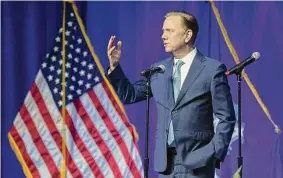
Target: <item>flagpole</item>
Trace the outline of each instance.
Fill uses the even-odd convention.
[[[66,178],[66,144],[65,146],[66,138],[66,127],[65,123],[66,119],[66,110],[65,112],[66,104],[66,80],[65,76],[66,68],[65,66],[66,62],[66,57],[65,52],[66,54],[65,45],[65,34],[66,28],[65,30],[66,12],[66,3],[67,2],[63,1],[63,15],[62,34],[62,62],[63,60],[62,69],[62,93],[63,91],[62,100],[62,159],[60,177],[62,178]]]

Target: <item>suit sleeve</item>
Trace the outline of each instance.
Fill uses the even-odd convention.
[[[129,104],[141,101],[146,99],[146,80],[144,79],[138,81],[132,84],[125,75],[120,65],[119,65],[108,75],[106,75],[120,99],[122,103],[127,104]],[[152,97],[151,90],[149,92],[149,96]]]
[[[227,153],[227,152],[235,126],[235,121],[236,121],[232,98],[230,91],[230,86],[229,86],[227,77],[225,74],[226,68],[224,64],[221,64],[217,69],[215,74],[213,75],[211,83],[211,90],[212,102],[213,112],[215,115],[219,120],[219,122],[216,128],[216,132],[212,140],[214,147],[214,151],[215,151],[214,155],[218,160],[223,161]]]

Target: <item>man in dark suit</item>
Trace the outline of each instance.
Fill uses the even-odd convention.
[[[223,161],[226,155],[227,151],[235,125],[235,116],[230,89],[227,78],[225,75],[226,67],[218,61],[207,57],[203,55],[193,46],[198,32],[198,23],[194,16],[185,12],[168,12],[164,18],[162,38],[166,52],[171,53],[172,56],[153,65],[154,66],[164,65],[166,69],[164,73],[157,73],[151,77],[151,87],[150,96],[154,97],[157,105],[158,115],[156,134],[156,142],[154,156],[154,170],[158,172],[160,178],[214,178],[215,167],[216,161]],[[137,102],[146,99],[146,89],[145,80],[141,80],[134,83],[130,83],[119,64],[122,42],[118,41],[117,46],[114,45],[115,36],[111,36],[108,47],[108,54],[110,65],[108,72],[108,77],[121,100],[125,104]],[[220,121],[214,134],[213,113]]]

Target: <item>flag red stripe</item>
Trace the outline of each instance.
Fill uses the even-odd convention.
[[[34,163],[31,159],[28,153],[24,143],[21,137],[17,131],[14,125],[12,125],[10,132],[21,153],[25,162],[33,177],[34,178],[40,178],[40,175],[38,170]]]
[[[101,83],[108,96],[108,97],[111,101],[114,107],[120,116],[125,125],[128,129],[132,135],[133,139],[134,137],[134,132],[132,126],[129,122],[126,115],[125,114],[121,109],[119,105],[115,99],[108,86],[105,82],[103,82]],[[137,147],[137,144],[134,139],[135,146]]]
[[[24,104],[20,110],[21,119],[23,120],[31,136],[34,143],[43,159],[49,170],[52,176],[56,176],[54,177],[60,176],[60,173],[57,167],[47,149],[40,135],[37,130],[36,126],[33,121],[25,105]]]
[[[38,88],[36,84],[34,83],[31,89],[31,94],[35,102],[36,103],[40,113],[49,131],[58,147],[61,152],[62,150],[62,138],[56,127],[54,122],[48,110],[44,101]],[[73,177],[77,176],[79,177],[83,177],[77,166],[74,162],[68,150],[66,150],[66,163],[69,170]]]
[[[133,138],[135,138],[134,135],[134,131],[132,126],[128,120],[127,116],[125,114],[122,110],[119,105],[115,99],[108,86],[105,82],[102,82],[102,85],[108,96],[108,97],[111,101],[114,107],[119,114],[125,125],[128,129],[132,135]],[[138,151],[139,151],[138,146],[136,141],[134,139],[134,143]]]
[[[99,178],[103,178],[104,177],[103,174],[100,169],[96,162],[93,158],[93,157],[85,145],[85,144],[82,140],[77,132],[77,131],[71,118],[68,112],[66,110],[66,122],[67,124],[74,141],[84,158],[88,164],[92,171],[95,176],[95,177]]]
[[[113,174],[114,172],[114,177],[118,178],[122,178],[122,176],[118,166],[114,157],[111,151],[106,144],[102,138],[99,132],[96,128],[96,126],[92,123],[91,119],[85,109],[80,100],[76,100],[75,102],[74,100],[74,105],[77,110],[77,112],[80,116],[85,125],[85,126],[92,137],[99,148],[106,161],[108,162],[110,167],[111,167]]]
[[[139,172],[135,164],[123,139],[114,125],[111,120],[104,108],[97,97],[94,91],[92,90],[88,92],[88,94],[90,97],[97,110],[100,114],[103,121],[104,121],[113,137],[115,139],[121,150],[125,159],[125,161],[127,164],[132,173],[135,178],[139,178],[140,176]]]
[[[111,101],[114,107],[118,113],[125,125],[128,129],[131,134],[132,134],[132,138],[135,139],[134,135],[134,131],[132,126],[129,122],[127,117],[120,107],[113,95],[109,88],[109,87],[105,82],[101,82],[102,85],[108,96],[108,97]],[[140,154],[139,151],[137,143],[134,139],[133,141],[133,145],[134,144],[138,153],[137,152],[138,156]]]
[[[45,122],[48,129],[59,149],[62,153],[62,138],[56,127],[54,122],[46,106],[44,99],[43,99],[39,90],[36,84],[34,83],[31,89],[31,94],[35,102],[36,103],[44,121]],[[73,177],[79,176],[77,177],[83,177],[80,171],[77,166],[74,162],[67,148],[66,151],[66,164],[69,170]]]

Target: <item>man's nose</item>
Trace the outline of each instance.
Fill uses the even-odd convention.
[[[161,37],[163,41],[164,40],[167,38],[164,32]]]

